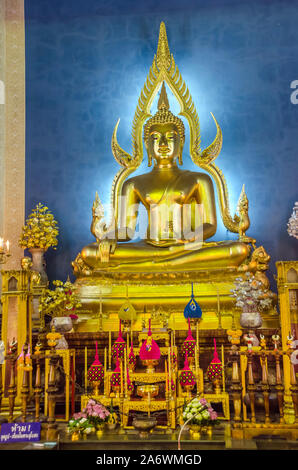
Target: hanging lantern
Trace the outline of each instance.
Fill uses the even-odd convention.
[[[220,382],[222,378],[222,364],[218,356],[216,346],[216,341],[214,337],[214,355],[212,360],[207,369],[207,374],[208,378],[213,384],[216,393],[220,393]]]
[[[119,357],[117,355],[117,358],[116,367],[111,375],[110,382],[112,390],[116,393],[116,396],[120,394],[119,393],[121,388],[121,374]]]
[[[133,345],[133,341],[131,338],[131,346],[130,351],[128,357],[128,366],[130,371],[133,372],[135,369],[137,360],[135,354],[134,355]]]
[[[121,321],[120,319],[119,326],[119,333],[118,337],[112,347],[112,351],[111,349],[113,359],[119,358],[122,359],[124,358],[124,352],[126,345],[126,344],[122,336],[121,327]]]
[[[189,327],[188,331],[188,335],[182,345],[182,352],[183,356],[187,356],[188,361],[189,365],[192,365],[194,361],[195,357],[195,351],[196,341],[193,337],[191,331],[190,320],[188,317],[188,323]]]
[[[191,298],[184,310],[184,316],[186,319],[193,318],[200,319],[202,315],[202,311],[200,306],[199,305],[196,301],[194,297],[193,290],[193,283],[192,285],[192,289]]]
[[[98,344],[96,340],[96,348],[95,357],[94,361],[90,367],[87,374],[88,379],[94,389],[95,396],[98,396],[99,392],[99,390],[98,392],[99,386],[102,381],[104,377],[104,368],[100,361],[99,362],[98,349]]]
[[[149,326],[147,339],[143,343],[140,349],[139,357],[142,361],[147,367],[147,373],[155,373],[155,367],[158,363],[161,355],[159,347],[155,340],[152,338],[151,325],[151,319],[149,319]]]
[[[185,353],[185,358],[184,367],[180,374],[179,381],[180,384],[183,389],[186,390],[186,391],[188,395],[190,399],[191,397],[191,391],[194,387],[196,383],[194,375],[189,366],[187,356]]]
[[[132,394],[134,390],[134,386],[133,382],[131,382],[129,374],[129,370],[127,367],[127,392],[128,396],[132,396],[130,395]]]

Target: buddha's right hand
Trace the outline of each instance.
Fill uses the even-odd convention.
[[[99,251],[102,264],[103,263],[108,263],[110,259],[110,253],[113,253],[116,247],[116,242],[115,240],[105,239],[99,242]]]

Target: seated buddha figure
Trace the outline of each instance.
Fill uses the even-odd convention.
[[[216,233],[217,223],[213,183],[208,174],[180,169],[178,164],[182,165],[182,154],[185,137],[185,129],[182,120],[170,111],[165,87],[163,83],[158,103],[158,112],[144,124],[144,141],[148,156],[148,166],[154,165],[150,172],[129,178],[123,183],[120,199],[117,226],[112,232],[107,232],[104,238],[83,248],[81,258],[96,276],[96,271],[144,272],[149,271],[153,272],[184,271],[237,267],[249,256],[249,246],[239,241],[211,242],[206,241]],[[145,206],[148,218],[147,234],[141,241],[133,241],[138,220],[139,205]]]

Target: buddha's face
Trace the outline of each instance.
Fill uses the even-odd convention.
[[[147,149],[148,153],[157,165],[171,165],[179,154],[181,146],[181,141],[178,129],[176,125],[169,123],[163,124],[155,124],[151,126],[149,133],[149,137],[147,143]]]

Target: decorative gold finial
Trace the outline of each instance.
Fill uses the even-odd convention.
[[[169,109],[169,103],[164,82],[163,81],[160,94],[158,102],[158,106],[157,106],[159,111],[168,111]]]
[[[171,56],[168,43],[166,30],[165,23],[161,21],[160,28],[159,37],[156,58],[156,63],[158,67],[161,71],[162,68],[168,69],[170,67],[171,63]]]

